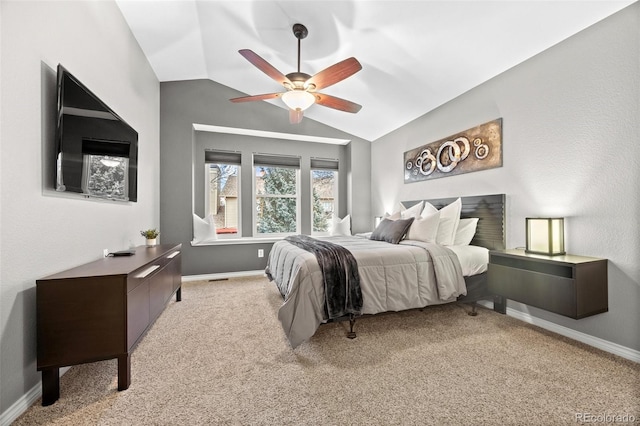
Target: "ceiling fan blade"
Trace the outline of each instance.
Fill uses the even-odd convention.
[[[353,113],[357,113],[362,107],[362,106],[353,102],[332,96],[318,93],[313,93],[316,98],[316,103],[323,106],[347,112]]]
[[[362,69],[362,65],[353,57],[351,57],[335,64],[319,72],[310,78],[304,85],[311,90],[319,90],[339,82],[347,78]]]
[[[238,52],[255,66],[274,80],[283,85],[288,84],[292,86],[291,81],[283,74],[261,57],[254,52],[248,49],[243,49]]]
[[[243,102],[258,101],[278,98],[281,97],[282,93],[270,93],[268,94],[263,94],[259,95],[247,96],[235,98],[230,99],[230,101],[236,103]]]
[[[289,119],[291,124],[297,124],[301,122],[303,117],[304,112],[302,110],[298,109],[289,109]]]

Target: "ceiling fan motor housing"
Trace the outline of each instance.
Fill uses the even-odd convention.
[[[301,72],[293,72],[286,75],[287,78],[293,83],[293,87],[287,87],[290,85],[286,84],[287,88],[291,90],[296,89],[306,89],[313,90],[315,87],[315,85],[310,85],[314,87],[305,87],[304,84],[311,76],[308,74]]]
[[[308,34],[308,30],[307,29],[303,24],[297,23],[293,25],[293,33],[298,40],[306,38]]]

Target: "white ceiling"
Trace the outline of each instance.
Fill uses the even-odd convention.
[[[341,60],[355,56],[364,67],[360,72],[322,91],[327,94],[350,100],[363,106],[359,113],[352,114],[314,105],[305,112],[305,116],[365,139],[373,141],[634,2],[610,0],[535,1],[513,0],[492,1],[378,0],[328,1],[307,0],[285,1],[251,0],[247,1],[139,0],[116,0],[128,23],[160,81],[190,80],[207,78],[249,95],[283,91],[283,87],[256,68],[237,52],[241,49],[251,49],[284,74],[297,70],[297,41],[292,32],[293,23],[301,22],[309,29],[309,36],[302,41],[301,71],[312,75]],[[241,109],[247,105],[230,103],[229,108]],[[267,101],[285,108],[280,99]],[[288,123],[288,113],[283,108],[282,119]]]

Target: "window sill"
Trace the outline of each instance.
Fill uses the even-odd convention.
[[[196,247],[227,245],[255,244],[269,243],[273,243],[280,240],[284,240],[285,236],[281,236],[277,237],[251,237],[229,238],[224,238],[213,241],[198,243],[190,242],[191,246]]]

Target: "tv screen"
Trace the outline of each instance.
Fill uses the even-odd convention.
[[[97,198],[118,201],[137,201],[137,154],[138,133],[132,128],[67,70],[61,65],[57,67],[57,93],[58,109],[56,138],[55,179],[55,191],[79,193],[88,198]]]

